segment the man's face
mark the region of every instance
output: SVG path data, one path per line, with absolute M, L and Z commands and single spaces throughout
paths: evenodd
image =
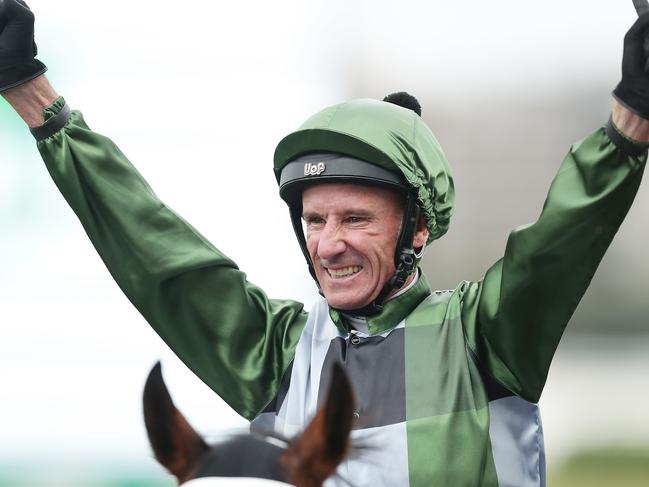
M 403 215 L 401 199 L 397 193 L 382 188 L 352 184 L 327 183 L 308 187 L 303 193 L 303 217 L 306 224 L 307 249 L 312 260 L 318 282 L 325 297 L 330 305 L 338 309 L 347 310 L 360 308 L 372 302 L 395 272 L 394 253 Z

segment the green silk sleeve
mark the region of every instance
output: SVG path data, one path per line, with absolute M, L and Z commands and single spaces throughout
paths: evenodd
M 244 273 L 199 233 L 158 199 L 146 182 L 111 140 L 90 130 L 79 112 L 74 110 L 63 128 L 36 144 L 54 181 L 80 220 L 87 234 L 115 280 L 129 299 L 173 351 L 209 386 L 242 416 L 252 420 L 273 398 L 292 357 L 307 316 L 301 303 L 268 299 L 262 290 L 247 281 Z M 46 120 L 59 112 L 65 103 L 61 97 L 45 110 Z
M 587 288 L 606 250 L 629 209 L 639 186 L 646 159 L 646 151 L 641 155 L 629 155 L 615 145 L 608 136 L 611 125 L 606 129 L 602 128 L 575 144 L 568 153 L 552 183 L 540 216 L 536 222 L 516 229 L 508 238 L 504 256 L 488 270 L 481 282 L 465 283 L 463 291 L 463 321 L 468 342 L 486 371 L 514 393 L 531 402 L 538 402 L 544 386 L 551 361 L 565 327 Z

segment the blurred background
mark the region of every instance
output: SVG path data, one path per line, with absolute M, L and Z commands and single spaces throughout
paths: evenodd
M 450 232 L 429 248 L 423 264 L 433 288 L 452 289 L 463 279 L 476 280 L 501 256 L 509 231 L 538 217 L 550 182 L 570 145 L 602 125 L 610 114 L 610 92 L 619 79 L 623 35 L 636 17 L 631 1 L 549 0 L 530 5 L 514 0 L 476 1 L 300 1 L 296 0 L 220 2 L 31 0 L 40 58 L 49 66 L 47 77 L 72 108 L 81 110 L 91 128 L 110 137 L 138 168 L 159 196 L 241 266 L 271 296 L 297 298 L 309 306 L 317 295 L 292 233 L 287 211 L 277 194 L 271 167 L 274 148 L 279 139 L 320 108 L 355 97 L 381 98 L 389 92 L 407 90 L 419 98 L 425 118 L 444 148 L 456 176 L 457 204 Z M 173 480 L 152 460 L 141 417 L 141 391 L 149 368 L 160 358 L 172 396 L 197 429 L 210 436 L 247 427 L 245 423 L 176 359 L 115 285 L 44 168 L 31 134 L 6 102 L 0 98 L 0 486 L 173 486 Z M 647 287 L 649 264 L 647 256 L 649 193 L 645 183 L 568 328 L 556 355 L 542 401 L 550 486 L 649 486 L 649 421 L 647 417 L 649 354 Z

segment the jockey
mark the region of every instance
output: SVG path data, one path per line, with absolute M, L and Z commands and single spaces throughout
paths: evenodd
M 323 109 L 282 140 L 275 151 L 274 168 L 280 195 L 288 205 L 296 236 L 322 297 L 308 312 L 298 301 L 270 299 L 227 257 L 162 202 L 111 140 L 90 130 L 79 111 L 71 110 L 46 81 L 33 39 L 33 16 L 22 0 L 4 0 L 0 8 L 0 92 L 30 126 L 48 170 L 122 290 L 161 337 L 198 376 L 256 428 L 271 428 L 286 436 L 302 430 L 313 415 L 330 379 L 327 372 L 334 361 L 344 363 L 358 396 L 352 440 L 370 446 L 339 466 L 340 477 L 355 485 L 545 486 L 544 442 L 538 403 L 560 337 L 634 198 L 641 180 L 649 139 L 649 75 L 644 72 L 646 57 L 643 47 L 649 16 L 643 14 L 625 37 L 622 80 L 614 92 L 613 114 L 605 125 L 572 146 L 556 174 L 538 221 L 511 232 L 502 256 L 478 282 L 463 281 L 453 290 L 433 291 L 418 265 L 424 248 L 447 231 L 454 203 L 453 179 L 441 147 L 421 117 L 419 104 L 413 97 L 399 92 L 382 100 L 353 100 Z

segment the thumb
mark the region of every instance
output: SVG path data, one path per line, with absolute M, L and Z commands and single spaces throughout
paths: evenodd
M 643 73 L 647 64 L 647 39 L 649 32 L 649 13 L 642 15 L 638 18 L 627 32 L 624 38 L 623 71 L 629 74 L 639 75 Z
M 7 10 L 7 1 L 5 0 L 0 0 L 0 31 L 1 33 L 8 20 L 7 17 L 8 17 Z
M 630 40 L 642 38 L 645 36 L 649 27 L 649 11 L 645 12 L 647 13 L 642 13 L 637 19 L 628 31 L 625 37 L 625 40 Z
M 33 23 L 34 19 L 34 15 L 33 14 L 27 5 L 23 0 L 0 0 L 0 31 L 7 24 L 13 21 L 17 21 Z
M 633 0 L 633 3 L 638 15 L 642 15 L 647 12 L 649 12 L 649 1 L 647 0 Z

